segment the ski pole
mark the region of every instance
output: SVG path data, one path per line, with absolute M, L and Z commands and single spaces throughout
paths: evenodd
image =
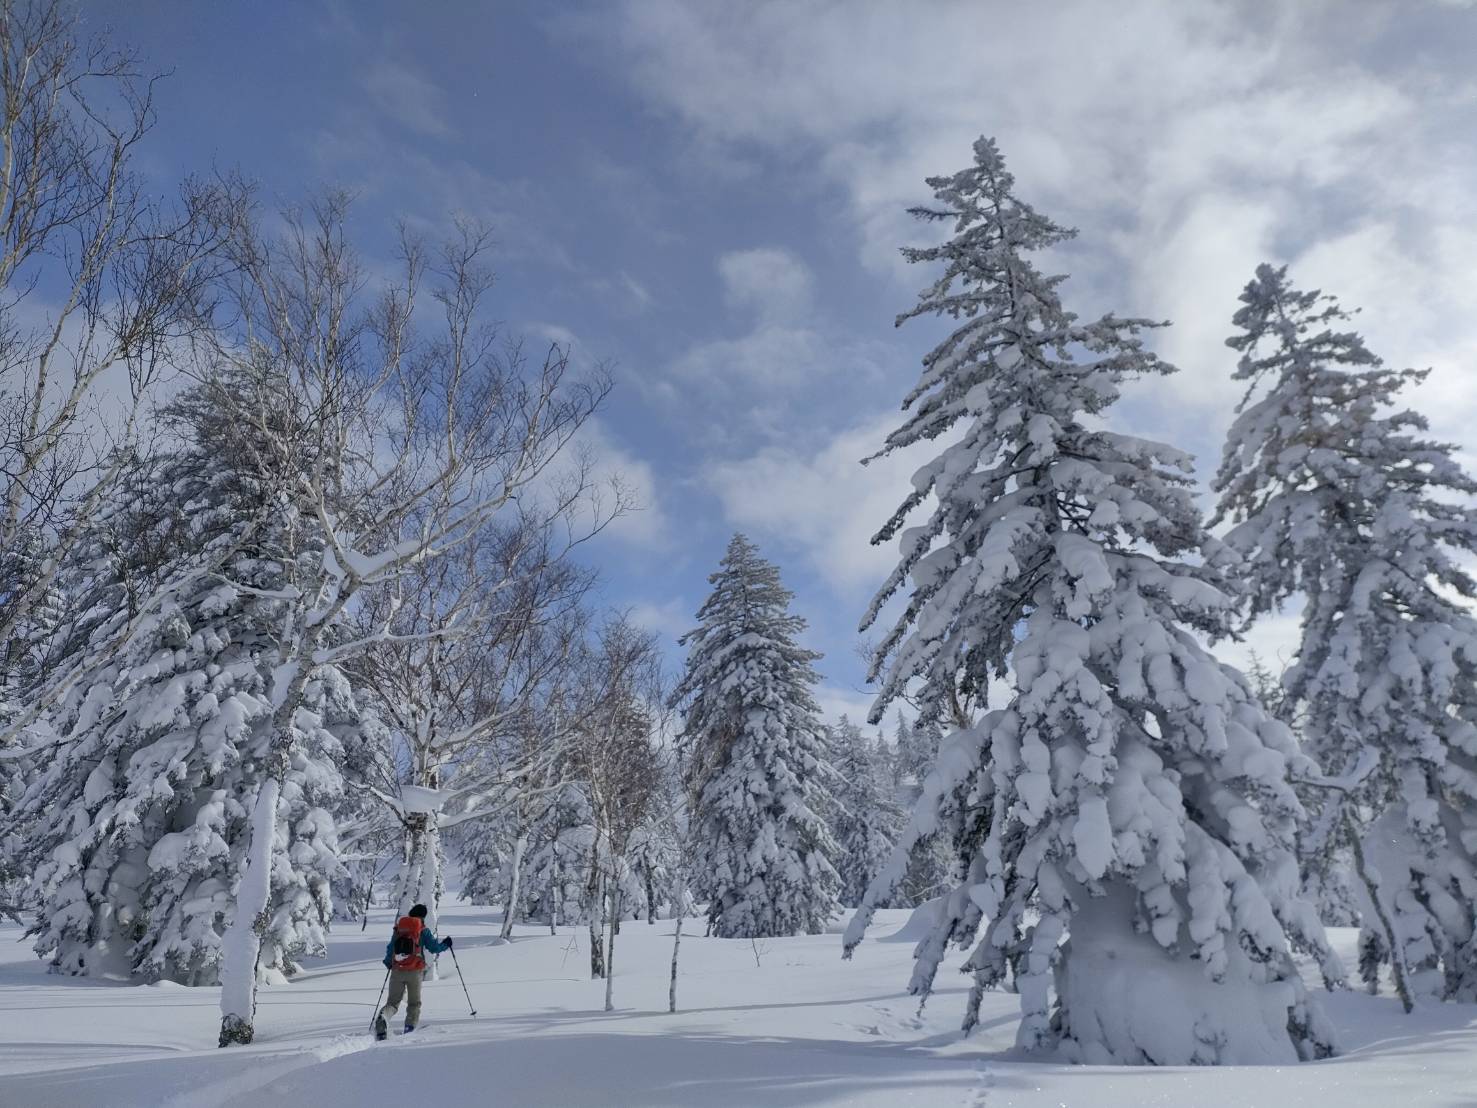
M 371 1028 L 373 1028 L 376 1019 L 378 1018 L 380 1010 L 380 998 L 383 994 L 389 978 L 391 971 L 388 967 L 385 977 L 375 1003 L 374 1014 L 371 1021 Z
M 477 1012 L 470 999 L 470 996 L 456 956 L 454 946 L 450 950 L 456 970 L 469 1006 L 470 1013 L 473 1018 L 477 1017 Z

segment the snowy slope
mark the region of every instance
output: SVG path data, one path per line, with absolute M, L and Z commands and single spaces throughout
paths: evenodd
M 750 942 L 684 936 L 679 1015 L 665 1014 L 671 923 L 626 923 L 617 942 L 616 1013 L 600 1012 L 604 987 L 588 980 L 585 935 L 521 929 L 513 944 L 496 944 L 497 914 L 460 906 L 443 915 L 443 931 L 453 935 L 480 1018 L 472 1020 L 448 958 L 442 957 L 442 980 L 427 984 L 424 1026 L 412 1036 L 373 1045 L 366 1030 L 383 972 L 379 965 L 388 918 L 363 935 L 353 928 L 335 934 L 330 961 L 291 985 L 263 989 L 255 1045 L 217 1051 L 217 989 L 122 987 L 46 975 L 12 926 L 0 928 L 0 1104 L 7 1108 L 299 1106 L 341 1108 L 384 1104 L 562 1106 L 629 1105 L 956 1105 L 977 1108 L 1111 1108 L 1218 1105 L 1452 1106 L 1477 1103 L 1477 1005 L 1443 1005 L 1404 1018 L 1393 1000 L 1345 993 L 1327 1000 L 1346 1052 L 1339 1060 L 1290 1067 L 1132 1070 L 1011 1061 L 1009 1052 L 1018 1019 L 1018 998 L 1004 993 L 986 997 L 980 1031 L 964 1042 L 955 1030 L 965 991 L 948 971 L 924 1016 L 900 989 L 908 974 L 910 943 L 866 942 L 843 964 L 836 934 L 760 941 L 758 966 Z M 908 912 L 879 912 L 878 936 L 902 926 Z M 1349 955 L 1353 932 L 1335 932 L 1340 948 Z

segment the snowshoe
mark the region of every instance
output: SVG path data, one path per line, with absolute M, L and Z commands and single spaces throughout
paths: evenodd
M 374 1033 L 376 1041 L 385 1041 L 388 1032 L 386 1020 L 382 1014 L 376 1017 L 374 1025 Z
M 409 1034 L 415 1030 L 415 1025 L 407 1023 L 403 1028 L 402 1034 Z

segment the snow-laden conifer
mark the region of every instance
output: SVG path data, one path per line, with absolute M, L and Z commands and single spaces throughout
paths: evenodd
M 919 723 L 906 721 L 899 712 L 895 733 L 894 757 L 896 769 L 895 778 L 899 784 L 908 783 L 914 786 L 921 781 L 937 755 L 940 735 L 937 722 L 932 720 Z
M 24 853 L 21 830 L 12 815 L 21 795 L 40 769 L 34 757 L 3 757 L 7 747 L 26 748 L 47 731 L 44 720 L 6 738 L 15 729 L 27 703 L 34 700 L 51 667 L 53 637 L 64 612 L 65 598 L 48 567 L 48 552 L 36 529 L 21 530 L 10 549 L 0 548 L 0 612 L 26 598 L 27 611 L 0 617 L 12 629 L 0 649 L 0 915 L 20 921 L 19 910 L 24 900 L 27 874 L 21 859 Z
M 812 666 L 818 655 L 796 644 L 806 622 L 789 611 L 792 594 L 782 585 L 779 573 L 743 535 L 735 535 L 710 582 L 714 589 L 697 614 L 699 626 L 680 640 L 689 650 L 686 670 L 672 697 L 683 708 L 681 740 L 688 750 L 688 764 L 703 783 L 693 816 L 696 848 L 693 894 L 707 902 L 710 932 L 721 937 L 761 937 L 820 932 L 836 909 L 839 880 L 830 858 L 835 848 L 818 810 L 824 801 L 823 739 L 812 687 L 818 678 Z
M 1246 556 L 1246 612 L 1253 620 L 1300 594 L 1304 599 L 1299 650 L 1284 679 L 1285 696 L 1303 731 L 1305 747 L 1330 780 L 1307 790 L 1317 811 L 1306 847 L 1309 886 L 1322 892 L 1341 887 L 1340 857 L 1350 857 L 1362 875 L 1364 975 L 1373 988 L 1381 961 L 1393 958 L 1397 988 L 1410 998 L 1477 999 L 1477 626 L 1471 607 L 1477 587 L 1468 569 L 1477 550 L 1477 518 L 1471 506 L 1477 484 L 1459 465 L 1452 446 L 1430 439 L 1424 417 L 1400 407 L 1400 390 L 1424 378 L 1424 371 L 1388 369 L 1345 324 L 1349 317 L 1332 297 L 1293 288 L 1284 268 L 1261 265 L 1243 292 L 1230 345 L 1242 354 L 1235 376 L 1247 385 L 1216 480 L 1219 517 L 1235 524 L 1226 540 Z
M 77 594 L 73 618 L 58 634 L 64 649 L 84 655 L 133 618 L 140 621 L 122 650 L 86 681 L 74 685 L 46 722 L 62 740 L 18 805 L 38 902 L 35 946 L 59 971 L 206 985 L 215 982 L 247 840 L 247 810 L 269 749 L 267 683 L 262 658 L 281 629 L 283 589 L 293 547 L 261 486 L 238 470 L 213 429 L 217 414 L 204 391 L 181 396 L 169 415 L 184 442 L 176 450 L 142 464 L 119 487 L 133 494 L 107 506 L 83 534 L 64 577 Z M 358 725 L 352 690 L 332 666 L 314 672 L 295 724 L 303 740 L 285 769 L 258 972 L 266 979 L 292 975 L 301 956 L 323 954 L 332 880 L 339 872 L 333 810 L 342 796 L 342 737 Z M 143 596 L 164 600 L 140 611 Z
M 886 776 L 876 748 L 863 736 L 861 729 L 844 715 L 837 726 L 831 729 L 829 751 L 834 774 L 834 812 L 830 827 L 837 845 L 836 868 L 841 878 L 841 904 L 852 906 L 859 904 L 869 884 L 886 863 L 900 829 L 902 814 L 894 799 L 894 789 Z
M 904 251 L 908 260 L 945 266 L 904 319 L 931 314 L 956 321 L 904 402 L 911 418 L 887 438 L 884 453 L 927 440 L 939 446 L 877 541 L 900 536 L 901 559 L 868 615 L 906 586 L 905 610 L 882 641 L 874 718 L 915 685 L 936 719 L 962 689 L 978 695 L 992 675 L 1008 679 L 1008 702 L 945 739 L 901 848 L 951 810 L 963 813 L 963 881 L 945 900 L 940 930 L 920 945 L 914 989 L 926 992 L 946 941 L 971 942 L 982 918 L 987 922 L 963 968 L 975 977 L 965 1025 L 975 1021 L 980 991 L 1013 977 L 1021 999 L 1020 1047 L 1061 1047 L 1065 1056 L 1086 1061 L 1169 1064 L 1292 1061 L 1331 1053 L 1330 1033 L 1293 964 L 1294 947 L 1312 948 L 1330 978 L 1340 973 L 1313 912 L 1300 901 L 1292 835 L 1301 811 L 1288 771 L 1303 764 L 1288 730 L 1255 701 L 1242 677 L 1207 654 L 1196 634 L 1223 630 L 1232 604 L 1216 568 L 1224 554 L 1205 531 L 1192 498 L 1190 459 L 1170 446 L 1113 432 L 1101 418 L 1128 382 L 1173 371 L 1140 343 L 1148 321 L 1107 316 L 1085 324 L 1061 305 L 1058 277 L 1042 276 L 1028 256 L 1072 236 L 1021 201 L 993 141 L 979 140 L 973 164 L 954 176 L 929 179 L 939 204 L 916 214 L 953 226 L 946 243 Z M 897 858 L 867 897 L 901 879 L 906 858 Z M 866 904 L 847 935 L 848 949 L 861 939 Z M 917 510 L 922 524 L 902 530 Z

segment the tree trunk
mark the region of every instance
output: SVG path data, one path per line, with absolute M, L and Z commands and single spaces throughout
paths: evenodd
M 509 890 L 500 935 L 505 941 L 512 938 L 513 925 L 519 902 L 521 886 L 521 872 L 527 847 L 527 837 L 525 833 L 520 833 L 515 840 L 509 883 Z
M 604 902 L 603 883 L 597 878 L 593 883 L 592 893 L 589 899 L 589 918 L 588 922 L 591 956 L 591 979 L 603 978 L 606 973 L 604 958 L 603 926 Z
M 428 911 L 425 924 L 435 935 L 439 918 L 439 902 L 443 888 L 441 878 L 440 861 L 439 819 L 436 813 L 425 814 L 425 823 L 420 832 L 422 840 L 421 860 L 414 902 L 424 904 Z M 438 960 L 433 958 L 427 966 L 427 976 L 432 980 L 439 980 Z
M 586 900 L 590 941 L 591 973 L 593 979 L 603 977 L 605 973 L 603 950 L 603 922 L 601 918 L 604 907 L 603 882 L 599 862 L 598 837 L 592 839 L 590 855 L 590 868 L 586 891 Z
M 618 883 L 612 882 L 610 897 L 610 923 L 607 954 L 605 961 L 605 975 L 606 985 L 604 1010 L 608 1012 L 613 1011 L 614 944 L 618 929 L 617 925 L 620 915 L 620 891 Z
M 550 893 L 550 906 L 549 929 L 551 936 L 556 935 L 561 906 L 562 890 L 562 873 L 557 844 L 557 829 L 555 837 L 551 844 L 551 850 L 553 857 L 552 875 Z
M 1397 942 L 1394 930 L 1379 896 L 1378 888 L 1368 871 L 1358 829 L 1346 808 L 1343 814 L 1346 832 L 1349 836 L 1355 863 L 1355 870 L 1366 888 L 1370 900 L 1389 947 L 1393 982 L 1405 1012 L 1409 1014 L 1414 1007 L 1405 976 L 1404 951 Z
M 252 1043 L 254 1035 L 258 959 L 268 920 L 271 866 L 281 782 L 275 770 L 260 785 L 253 805 L 250 836 L 243 872 L 237 890 L 235 913 L 223 939 L 221 1008 L 222 1018 L 218 1046 Z M 285 765 L 285 752 L 280 764 Z
M 680 945 L 682 934 L 683 917 L 679 908 L 675 915 L 674 943 L 672 950 L 669 989 L 669 1012 L 674 1014 L 677 1010 L 677 988 Z
M 289 770 L 295 743 L 294 718 L 312 669 L 305 661 L 318 646 L 318 632 L 309 632 L 300 637 L 285 636 L 286 645 L 277 656 L 285 659 L 274 669 L 271 685 L 273 739 L 264 764 L 265 776 L 255 797 L 250 823 L 250 835 L 232 921 L 223 939 L 220 1004 L 222 1016 L 218 1047 L 251 1043 L 254 1036 L 258 962 L 269 919 L 272 856 L 275 848 L 278 801 Z
M 375 870 L 372 866 L 368 872 L 368 876 L 362 896 L 362 910 L 361 933 L 367 930 L 368 919 L 373 900 Z
M 644 870 L 647 905 L 647 924 L 655 926 L 657 911 L 655 886 L 649 864 Z
M 424 861 L 424 839 L 420 832 L 420 817 L 411 813 L 403 818 L 404 836 L 402 842 L 402 865 L 396 884 L 394 903 L 396 916 L 404 916 L 414 904 L 416 893 L 420 885 L 420 876 Z

